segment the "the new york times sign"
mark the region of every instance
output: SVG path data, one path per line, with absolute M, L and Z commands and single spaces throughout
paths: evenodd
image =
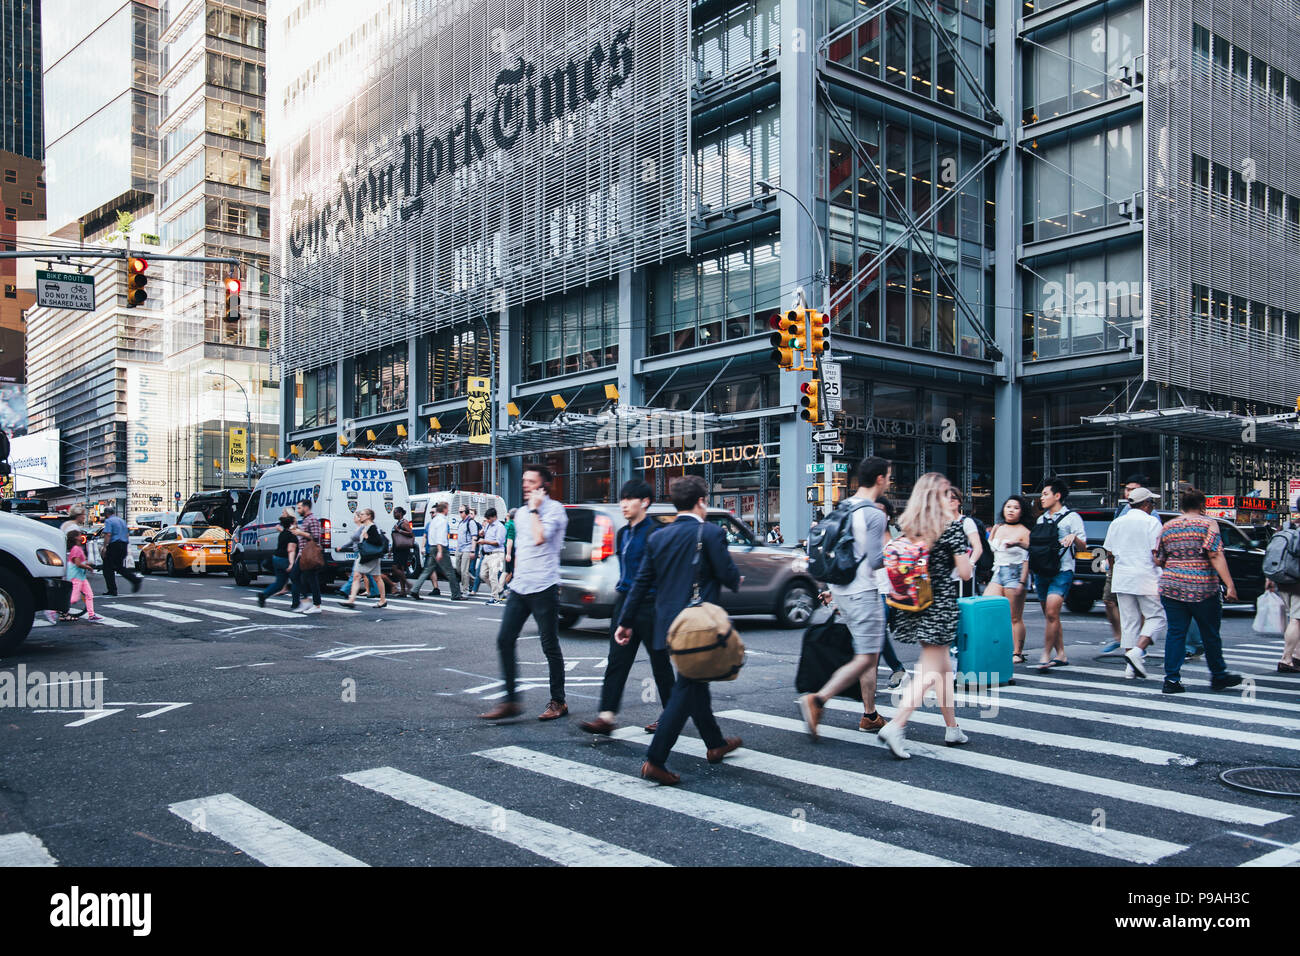
M 553 69 L 517 58 L 514 65 L 497 73 L 489 97 L 468 92 L 453 125 L 437 131 L 418 126 L 401 136 L 399 154 L 350 177 L 340 172 L 337 193 L 327 200 L 295 200 L 289 236 L 290 251 L 295 258 L 314 252 L 324 242 L 343 240 L 348 229 L 358 230 L 367 215 L 385 213 L 396 198 L 403 223 L 425 212 L 425 190 L 444 176 L 453 176 L 458 167 L 468 168 L 486 158 L 489 140 L 499 150 L 514 150 L 525 131 L 530 134 L 610 95 L 628 81 L 633 71 L 632 27 L 617 30 L 608 44 L 596 43 L 581 63 L 573 59 Z
M 621 271 L 651 265 L 688 252 L 689 0 L 465 0 L 408 6 L 409 18 L 384 20 L 354 60 L 305 62 L 303 71 L 286 71 L 267 98 L 281 105 L 272 198 L 274 246 L 288 280 L 279 283 L 282 323 L 274 333 L 287 373 L 400 342 L 444 326 L 458 307 L 445 293 L 462 294 L 473 310 L 487 315 L 614 279 Z M 379 0 L 323 0 L 318 16 L 345 18 L 352 4 Z

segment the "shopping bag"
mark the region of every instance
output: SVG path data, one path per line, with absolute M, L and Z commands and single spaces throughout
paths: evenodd
M 1286 628 L 1285 602 L 1281 596 L 1272 591 L 1265 591 L 1257 600 L 1257 609 L 1252 628 L 1255 633 L 1274 636 L 1283 634 Z

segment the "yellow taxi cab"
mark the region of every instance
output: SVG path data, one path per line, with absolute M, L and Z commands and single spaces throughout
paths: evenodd
M 204 525 L 178 525 L 163 529 L 145 539 L 137 562 L 139 570 L 144 573 L 161 570 L 173 575 L 185 572 L 198 573 L 212 570 L 227 571 L 229 567 L 230 534 L 223 528 Z

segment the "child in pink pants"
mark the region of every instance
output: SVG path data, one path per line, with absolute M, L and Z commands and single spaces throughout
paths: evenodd
M 93 593 L 88 581 L 86 571 L 92 567 L 88 562 L 84 548 L 86 538 L 84 532 L 77 530 L 72 530 L 67 533 L 68 556 L 67 575 L 72 584 L 70 605 L 77 602 L 83 596 L 88 615 L 87 620 L 97 622 L 103 619 L 94 612 L 93 601 Z

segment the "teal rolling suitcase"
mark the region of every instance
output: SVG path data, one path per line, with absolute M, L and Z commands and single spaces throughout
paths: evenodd
M 959 615 L 957 642 L 957 683 L 968 686 L 996 686 L 1013 683 L 1013 642 L 1010 605 L 1007 597 L 966 597 L 958 599 Z

